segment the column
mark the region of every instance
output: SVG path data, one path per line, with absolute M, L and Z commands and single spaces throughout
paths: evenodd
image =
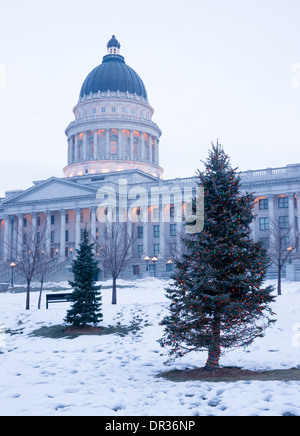
M 118 131 L 118 158 L 119 160 L 122 159 L 122 131 L 120 128 Z
M 74 159 L 75 163 L 78 162 L 79 150 L 79 141 L 78 132 L 75 136 L 75 155 Z
M 109 129 L 106 129 L 106 145 L 105 158 L 108 159 L 109 159 L 110 151 L 110 139 L 109 137 L 110 133 Z
M 68 140 L 68 164 L 72 163 L 71 162 L 71 156 L 72 146 L 71 148 L 72 141 L 72 137 L 69 137 Z
M 131 129 L 130 134 L 130 160 L 133 160 L 133 132 Z
M 83 134 L 83 161 L 86 161 L 87 159 L 87 135 L 85 131 Z
M 291 245 L 294 245 L 296 241 L 296 234 L 295 215 L 295 194 L 293 193 L 288 193 L 287 196 L 288 196 L 289 210 L 289 224 L 291 229 L 290 234 L 290 239 Z
M 160 253 L 161 257 L 165 258 L 165 224 L 163 218 L 164 213 L 163 206 L 164 206 L 162 201 L 162 204 L 159 205 L 160 212 L 159 216 L 160 216 L 159 222 L 160 228 L 160 239 L 159 237 L 160 245 Z
M 4 217 L 5 222 L 4 225 L 4 244 L 3 259 L 5 262 L 8 261 L 9 249 L 10 245 L 9 236 L 9 217 L 10 216 L 6 215 Z
M 32 215 L 32 227 L 33 237 L 35 233 L 36 235 L 37 229 L 37 214 L 38 213 L 34 212 L 30 215 Z
M 75 249 L 77 250 L 79 249 L 80 239 L 80 220 L 81 210 L 80 208 L 76 208 L 75 210 L 76 214 L 75 229 Z
M 60 230 L 60 255 L 61 257 L 65 257 L 65 250 L 66 246 L 65 239 L 65 221 L 66 211 L 64 210 L 60 210 L 61 221 Z
M 270 247 L 274 245 L 274 240 L 275 236 L 272 232 L 272 227 L 274 226 L 275 222 L 274 208 L 274 204 L 275 196 L 272 194 L 267 196 L 268 200 L 269 218 L 269 227 L 270 231 L 269 235 L 269 241 Z
M 95 243 L 96 237 L 96 210 L 97 210 L 96 206 L 92 206 L 90 209 L 90 213 L 91 219 L 90 226 L 91 242 L 94 243 Z
M 97 160 L 98 154 L 98 150 L 97 137 L 98 139 L 97 134 L 97 130 L 94 130 L 94 154 L 93 156 L 94 160 Z
M 140 140 L 141 140 L 140 144 L 141 148 L 141 152 L 140 157 L 141 161 L 144 161 L 145 159 L 145 143 L 144 132 L 140 132 Z
M 19 256 L 22 255 L 23 236 L 22 228 L 23 226 L 23 214 L 18 214 L 18 219 L 17 236 L 17 253 Z
M 149 135 L 149 159 L 150 163 L 154 163 L 154 158 L 155 160 L 154 156 L 152 144 L 152 137 L 153 136 Z
M 46 213 L 46 252 L 50 257 L 51 247 L 51 213 L 52 212 L 48 211 Z

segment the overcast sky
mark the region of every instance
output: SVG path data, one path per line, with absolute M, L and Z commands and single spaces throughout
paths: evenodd
M 113 32 L 121 44 L 121 52 L 127 63 L 140 75 L 146 86 L 150 103 L 155 110 L 153 119 L 163 131 L 160 146 L 160 164 L 165 169 L 164 178 L 191 177 L 201 165 L 200 161 L 206 159 L 210 143 L 218 138 L 231 158 L 232 165 L 242 170 L 278 167 L 300 162 L 300 0 L 152 0 L 148 2 L 140 0 L 79 0 L 0 0 L 0 197 L 8 190 L 29 188 L 33 180 L 47 179 L 52 176 L 63 177 L 62 170 L 67 160 L 67 141 L 64 130 L 74 118 L 72 110 L 77 103 L 81 86 L 88 73 L 101 62 L 106 52 L 106 45 Z

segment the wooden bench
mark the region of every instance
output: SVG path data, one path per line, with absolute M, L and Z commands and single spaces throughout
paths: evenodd
M 72 293 L 56 293 L 51 294 L 46 294 L 46 309 L 48 309 L 49 302 L 50 303 L 54 303 L 65 302 L 69 301 L 69 300 L 72 295 Z

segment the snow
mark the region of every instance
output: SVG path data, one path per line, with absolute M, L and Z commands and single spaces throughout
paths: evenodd
M 104 326 L 138 324 L 139 330 L 130 332 L 124 336 L 113 334 L 98 336 L 81 336 L 73 339 L 63 338 L 55 339 L 32 335 L 33 331 L 44 326 L 62 325 L 69 303 L 50 304 L 49 310 L 45 310 L 45 292 L 53 292 L 57 284 L 49 283 L 45 287 L 42 310 L 37 311 L 38 283 L 31 295 L 31 311 L 25 311 L 25 293 L 0 293 L 0 415 L 21 416 L 65 416 L 69 415 L 128 416 L 183 416 L 232 415 L 247 416 L 252 415 L 265 416 L 300 415 L 300 382 L 266 381 L 241 381 L 229 383 L 218 383 L 194 381 L 176 383 L 156 376 L 159 372 L 201 366 L 206 362 L 206 353 L 192 353 L 166 366 L 166 356 L 157 341 L 162 335 L 162 327 L 158 324 L 167 312 L 168 304 L 164 289 L 168 283 L 154 278 L 133 282 L 119 282 L 117 307 L 111 305 L 111 289 L 102 289 Z M 250 348 L 233 350 L 222 357 L 221 364 L 259 370 L 300 368 L 300 283 L 283 282 L 283 294 L 272 307 L 277 314 L 277 323 L 268 329 L 264 338 L 256 340 Z M 61 287 L 68 287 L 67 283 L 61 283 Z M 111 283 L 104 283 L 105 288 Z

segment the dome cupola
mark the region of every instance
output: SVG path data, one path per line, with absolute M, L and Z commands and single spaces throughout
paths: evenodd
M 103 58 L 102 63 L 92 70 L 85 79 L 81 88 L 78 104 L 74 107 L 75 121 L 71 122 L 65 131 L 68 138 L 68 164 L 64 169 L 65 177 L 84 176 L 89 175 L 132 170 L 139 170 L 161 179 L 163 171 L 159 164 L 159 139 L 161 135 L 161 130 L 152 120 L 154 111 L 149 103 L 145 86 L 139 75 L 130 67 L 126 65 L 124 57 L 119 54 L 121 46 L 114 34 L 107 44 L 107 53 Z
M 147 93 L 143 82 L 138 74 L 130 67 L 125 62 L 124 57 L 119 54 L 121 46 L 114 35 L 113 35 L 107 45 L 107 55 L 103 57 L 102 63 L 91 71 L 86 78 L 82 86 L 80 93 L 80 98 L 100 92 L 120 92 L 132 94 L 142 97 L 147 101 Z

